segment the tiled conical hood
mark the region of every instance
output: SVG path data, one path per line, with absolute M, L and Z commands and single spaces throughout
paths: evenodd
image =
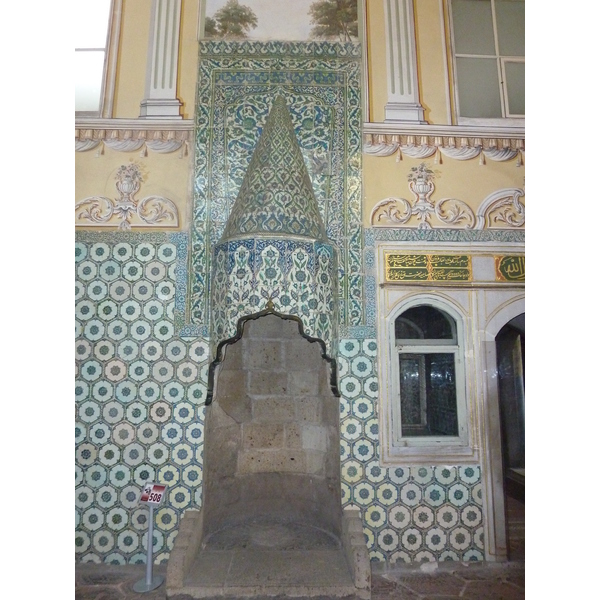
M 275 236 L 279 237 L 296 236 L 325 240 L 326 236 L 318 205 L 293 127 L 292 120 L 283 97 L 279 96 L 275 100 L 260 138 L 255 149 L 223 234 L 221 241 L 242 237 Z

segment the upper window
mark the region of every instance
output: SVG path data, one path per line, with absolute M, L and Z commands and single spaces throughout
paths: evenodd
M 85 116 L 99 116 L 102 108 L 102 99 L 108 50 L 109 36 L 109 25 L 111 13 L 111 0 L 88 0 L 74 4 L 75 16 L 75 112 Z
M 453 38 L 457 112 L 459 124 L 491 124 L 491 120 L 498 120 L 498 124 L 506 124 L 508 119 L 515 119 L 516 126 L 525 115 L 525 0 L 450 0 Z

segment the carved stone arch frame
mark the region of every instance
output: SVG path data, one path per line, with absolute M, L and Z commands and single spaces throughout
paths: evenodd
M 487 319 L 480 340 L 480 354 L 485 377 L 483 387 L 483 413 L 482 446 L 481 451 L 483 495 L 485 518 L 485 549 L 486 561 L 506 561 L 508 556 L 502 457 L 500 412 L 497 373 L 497 360 L 495 338 L 504 325 L 519 315 L 525 313 L 525 297 L 523 293 L 511 298 L 496 308 Z

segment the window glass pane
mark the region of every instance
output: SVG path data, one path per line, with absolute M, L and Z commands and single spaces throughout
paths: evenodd
M 427 387 L 427 402 L 428 424 L 433 435 L 458 435 L 458 427 L 454 354 L 427 354 L 426 359 Z
M 104 61 L 104 51 L 76 51 L 75 56 L 75 111 L 99 111 L 102 77 Z
M 495 50 L 491 4 L 491 0 L 452 0 L 452 17 L 455 46 L 455 53 L 460 54 L 472 54 L 495 55 Z
M 402 433 L 402 437 L 429 436 L 458 436 L 458 423 L 455 366 L 455 358 L 453 353 L 429 353 L 425 354 L 399 354 L 400 380 L 400 404 Z
M 525 63 L 521 62 L 505 62 L 504 66 L 505 70 L 505 80 L 508 102 L 508 111 L 510 115 L 525 115 Z
M 496 59 L 456 58 L 460 113 L 461 117 L 501 118 L 502 114 L 500 93 Z
M 453 319 L 441 311 L 430 306 L 424 305 L 408 309 L 397 318 L 395 324 L 395 339 L 455 339 L 454 330 L 456 329 L 452 327 Z
M 85 0 L 72 3 L 72 9 L 74 12 L 74 17 L 73 22 L 76 24 L 74 33 L 75 41 L 75 48 L 104 48 L 106 44 L 110 5 L 110 0 Z
M 497 29 L 500 55 L 507 56 L 525 56 L 525 2 L 522 0 L 496 0 L 495 4 Z

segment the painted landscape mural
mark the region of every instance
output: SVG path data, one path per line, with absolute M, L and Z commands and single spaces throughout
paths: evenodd
M 243 40 L 286 40 L 293 41 L 324 40 L 345 42 L 358 41 L 358 29 L 357 0 L 205 0 L 205 38 L 214 39 Z

